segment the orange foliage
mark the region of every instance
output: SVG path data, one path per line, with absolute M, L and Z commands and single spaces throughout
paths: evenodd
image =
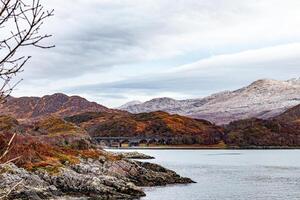
M 99 150 L 93 149 L 81 150 L 55 146 L 41 142 L 37 137 L 26 135 L 17 135 L 8 154 L 5 157 L 3 161 L 4 162 L 17 158 L 19 158 L 14 162 L 17 166 L 25 168 L 29 170 L 34 170 L 42 168 L 47 170 L 51 172 L 58 172 L 60 167 L 67 165 L 71 165 L 80 163 L 80 158 L 87 159 L 89 158 L 94 159 L 98 159 L 101 155 L 111 160 L 115 160 L 118 158 L 104 154 Z M 0 134 L 0 151 L 5 148 L 8 141 L 12 134 Z
M 136 127 L 136 131 L 139 132 L 144 132 L 146 128 L 147 127 L 145 123 L 137 122 Z

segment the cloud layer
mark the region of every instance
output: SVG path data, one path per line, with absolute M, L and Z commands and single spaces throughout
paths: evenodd
M 34 56 L 22 75 L 24 80 L 14 94 L 18 96 L 25 95 L 41 95 L 53 92 L 64 92 L 81 95 L 109 106 L 115 106 L 135 99 L 146 100 L 153 97 L 166 96 L 181 98 L 200 97 L 220 90 L 237 88 L 258 78 L 271 78 L 284 79 L 299 76 L 300 48 L 300 17 L 298 13 L 300 6 L 300 2 L 296 0 L 281 1 L 277 0 L 262 0 L 258 1 L 248 0 L 181 0 L 177 1 L 165 0 L 146 0 L 142 2 L 137 0 L 92 0 L 86 1 L 82 0 L 44 1 L 46 7 L 55 8 L 57 14 L 45 26 L 43 31 L 53 33 L 54 37 L 48 42 L 55 43 L 57 47 L 49 51 L 31 50 L 25 52 Z

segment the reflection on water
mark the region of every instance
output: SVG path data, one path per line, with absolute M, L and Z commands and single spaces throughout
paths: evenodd
M 182 185 L 176 185 L 164 187 L 145 188 L 147 196 L 143 200 L 300 200 L 300 150 L 137 150 L 143 153 L 156 157 L 156 159 L 150 161 L 157 163 L 174 170 L 181 175 L 189 177 L 196 181 L 196 184 Z

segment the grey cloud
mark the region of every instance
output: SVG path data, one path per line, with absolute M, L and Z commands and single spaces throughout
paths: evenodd
M 55 35 L 51 40 L 57 47 L 49 51 L 40 53 L 40 50 L 31 50 L 30 52 L 34 57 L 25 72 L 25 78 L 44 79 L 50 79 L 52 80 L 70 77 L 80 76 L 85 73 L 96 72 L 100 72 L 108 69 L 113 66 L 124 65 L 147 60 L 182 53 L 183 44 L 176 45 L 173 40 L 180 41 L 184 34 L 194 33 L 200 30 L 206 26 L 206 20 L 222 17 L 231 12 L 236 12 L 232 8 L 231 4 L 227 5 L 224 1 L 217 1 L 217 4 L 210 1 L 197 1 L 193 0 L 176 2 L 168 0 L 159 1 L 155 0 L 141 3 L 135 0 L 117 1 L 85 1 L 81 0 L 75 1 L 67 0 L 63 2 L 58 0 L 53 0 L 53 2 L 48 4 L 56 9 L 56 16 L 49 22 L 49 26 L 45 25 L 44 28 Z M 242 3 L 235 2 L 235 7 L 245 11 L 247 7 Z M 187 22 L 194 22 L 186 27 Z M 223 11 L 224 7 L 228 10 Z M 47 1 L 43 2 L 47 5 Z M 178 40 L 176 38 L 178 34 Z
M 222 62 L 220 65 L 206 69 L 201 71 L 201 68 L 197 70 L 170 73 L 162 75 L 151 75 L 144 77 L 136 77 L 131 79 L 109 83 L 101 84 L 86 85 L 78 87 L 68 88 L 65 89 L 66 92 L 97 94 L 101 93 L 108 94 L 122 94 L 123 96 L 136 94 L 137 100 L 140 93 L 152 96 L 158 95 L 165 92 L 178 93 L 188 96 L 192 95 L 198 97 L 209 95 L 216 92 L 226 90 L 232 90 L 237 89 L 251 83 L 253 81 L 264 78 L 273 78 L 283 80 L 296 77 L 300 75 L 300 59 L 295 58 L 293 59 L 270 62 L 251 63 L 240 65 L 226 66 L 222 67 Z M 186 98 L 183 95 L 182 98 Z

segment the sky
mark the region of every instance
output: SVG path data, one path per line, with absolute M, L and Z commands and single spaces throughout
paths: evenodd
M 42 0 L 42 4 L 49 9 L 55 9 L 55 16 L 46 21 L 41 31 L 54 36 L 43 43 L 48 44 L 56 44 L 55 48 L 48 50 L 30 48 L 23 50 L 24 54 L 33 56 L 24 68 L 24 71 L 16 77 L 23 80 L 13 92 L 12 96 L 41 96 L 59 92 L 71 95 L 79 95 L 109 107 L 117 107 L 129 101 L 136 100 L 145 101 L 159 97 L 169 97 L 177 99 L 200 98 L 220 91 L 238 89 L 258 79 L 265 78 L 283 80 L 300 77 L 300 0 L 292 0 L 165 0 L 54 0 L 48 1 Z

